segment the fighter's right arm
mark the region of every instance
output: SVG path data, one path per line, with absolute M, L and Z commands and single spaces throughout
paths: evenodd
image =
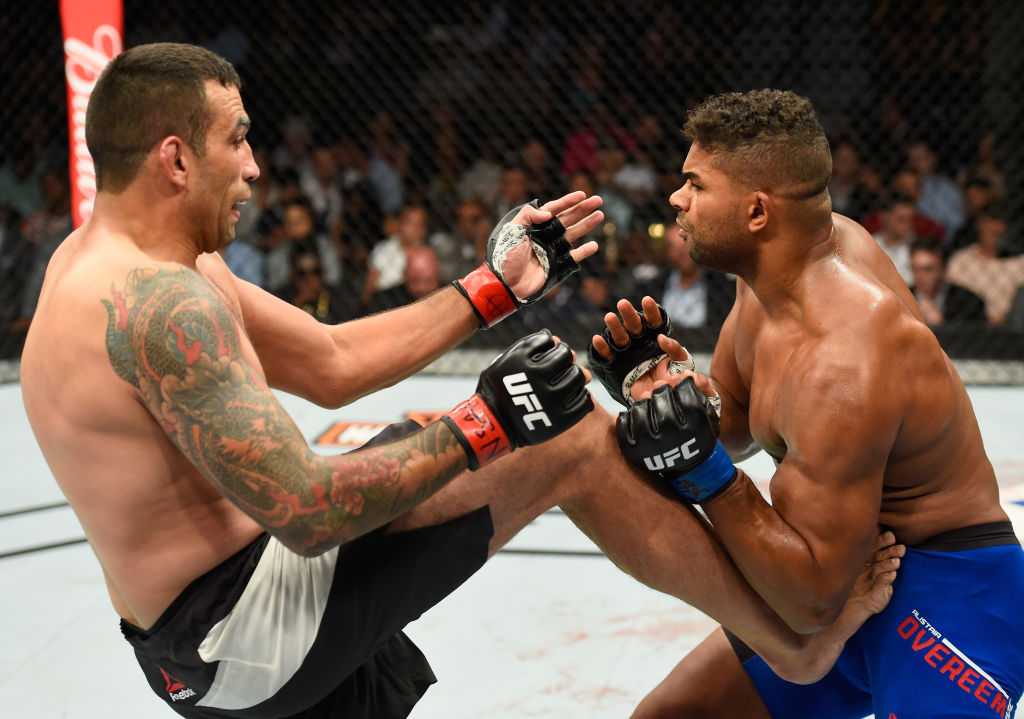
M 438 421 L 400 441 L 332 457 L 316 455 L 254 367 L 243 356 L 239 334 L 228 308 L 204 281 L 185 267 L 177 270 L 155 269 L 133 270 L 122 289 L 112 287 L 112 298 L 104 302 L 108 312 L 107 349 L 114 372 L 137 388 L 146 406 L 178 449 L 224 495 L 294 551 L 312 556 L 374 529 L 411 509 L 468 466 L 467 455 L 451 427 Z

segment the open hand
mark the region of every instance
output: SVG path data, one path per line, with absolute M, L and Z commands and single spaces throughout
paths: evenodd
M 596 195 L 589 197 L 582 191 L 576 191 L 536 208 L 528 204 L 524 205 L 513 219 L 514 223 L 524 225 L 539 224 L 556 216 L 565 229 L 565 236 L 571 246 L 603 221 L 604 215 L 599 209 L 603 201 L 601 197 Z M 503 279 L 518 298 L 531 297 L 543 287 L 546 279 L 546 273 L 529 242 L 523 242 L 509 252 L 502 267 Z M 598 246 L 595 241 L 588 241 L 570 251 L 570 255 L 577 263 L 597 252 Z
M 712 396 L 714 392 L 707 378 L 690 371 L 675 374 L 670 371 L 669 364 L 673 360 L 684 362 L 692 359 L 684 347 L 676 340 L 663 334 L 658 337 L 659 348 L 667 355 L 632 385 L 630 395 L 634 400 L 648 397 L 657 387 L 667 383 L 674 385 L 687 376 L 693 376 L 698 388 L 707 395 Z M 625 347 L 629 342 L 631 337 L 638 337 L 644 329 L 640 314 L 629 300 L 621 299 L 616 305 L 619 314 L 609 312 L 604 318 L 611 339 L 617 347 Z M 661 324 L 663 319 L 656 300 L 646 295 L 641 302 L 643 317 L 649 326 L 656 327 Z M 595 334 L 592 338 L 592 343 L 597 353 L 603 358 L 610 361 L 612 357 L 612 351 L 603 337 Z

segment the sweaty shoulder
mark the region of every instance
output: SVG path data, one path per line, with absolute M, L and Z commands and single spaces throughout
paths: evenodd
M 952 366 L 933 333 L 921 319 L 912 295 L 887 257 L 862 227 L 842 217 L 847 235 L 836 258 L 824 269 L 819 286 L 827 289 L 809 306 L 805 319 L 806 337 L 791 358 L 788 379 L 797 384 L 788 389 L 876 418 L 880 424 L 900 429 L 894 449 L 912 451 L 942 432 L 951 410 L 959 403 L 961 386 Z

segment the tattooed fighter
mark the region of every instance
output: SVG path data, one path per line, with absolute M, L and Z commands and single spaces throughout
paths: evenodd
M 239 211 L 259 173 L 246 137 L 250 122 L 241 102 L 239 77 L 229 63 L 197 47 L 159 43 L 130 49 L 110 62 L 91 94 L 85 136 L 96 167 L 98 192 L 92 216 L 53 255 L 22 360 L 22 386 L 27 412 L 44 454 L 99 558 L 121 626 L 154 692 L 185 717 L 405 717 L 434 678 L 425 659 L 400 630 L 451 591 L 528 521 L 559 503 L 625 568 L 643 582 L 683 598 L 729 626 L 784 675 L 806 680 L 824 673 L 853 629 L 888 600 L 897 551 L 883 548 L 838 623 L 812 640 L 794 634 L 759 600 L 690 508 L 657 492 L 627 465 L 616 445 L 611 418 L 593 404 L 571 352 L 544 331 L 518 341 L 482 373 L 476 393 L 437 422 L 339 457 L 315 455 L 269 388 L 279 388 L 326 406 L 337 406 L 410 375 L 454 344 L 558 284 L 596 247 L 571 244 L 601 221 L 600 200 L 575 193 L 539 207 L 523 205 L 496 228 L 487 263 L 457 283 L 405 308 L 331 327 L 232 275 L 216 252 L 233 239 Z

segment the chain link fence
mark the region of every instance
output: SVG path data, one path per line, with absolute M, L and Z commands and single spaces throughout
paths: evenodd
M 950 257 L 949 274 L 974 300 L 957 292 L 921 293 L 923 311 L 970 383 L 1024 383 L 1024 233 L 1020 224 L 1024 166 L 1021 125 L 1024 6 L 1019 0 L 777 2 L 546 2 L 463 0 L 400 3 L 254 0 L 238 5 L 182 0 L 162 4 L 125 0 L 125 45 L 178 40 L 205 45 L 235 63 L 244 81 L 243 96 L 254 124 L 249 136 L 263 173 L 225 257 L 236 272 L 329 322 L 399 305 L 477 266 L 489 228 L 510 206 L 580 188 L 604 196 L 607 221 L 593 232 L 603 248 L 560 292 L 470 340 L 438 369 L 474 373 L 480 361 L 525 332 L 546 325 L 580 349 L 617 298 L 650 295 L 683 305 L 695 325 L 679 333 L 701 357 L 711 350 L 734 291 L 726 277 L 692 275 L 664 230 L 674 217 L 666 198 L 677 186 L 686 147 L 678 132 L 687 109 L 712 93 L 769 86 L 792 89 L 811 98 L 834 145 L 834 206 L 875 232 L 912 285 L 926 284 L 915 257 Z M 5 49 L 0 94 L 0 358 L 17 359 L 48 257 L 70 229 L 63 55 L 57 3 L 38 3 L 0 15 L 0 45 Z

